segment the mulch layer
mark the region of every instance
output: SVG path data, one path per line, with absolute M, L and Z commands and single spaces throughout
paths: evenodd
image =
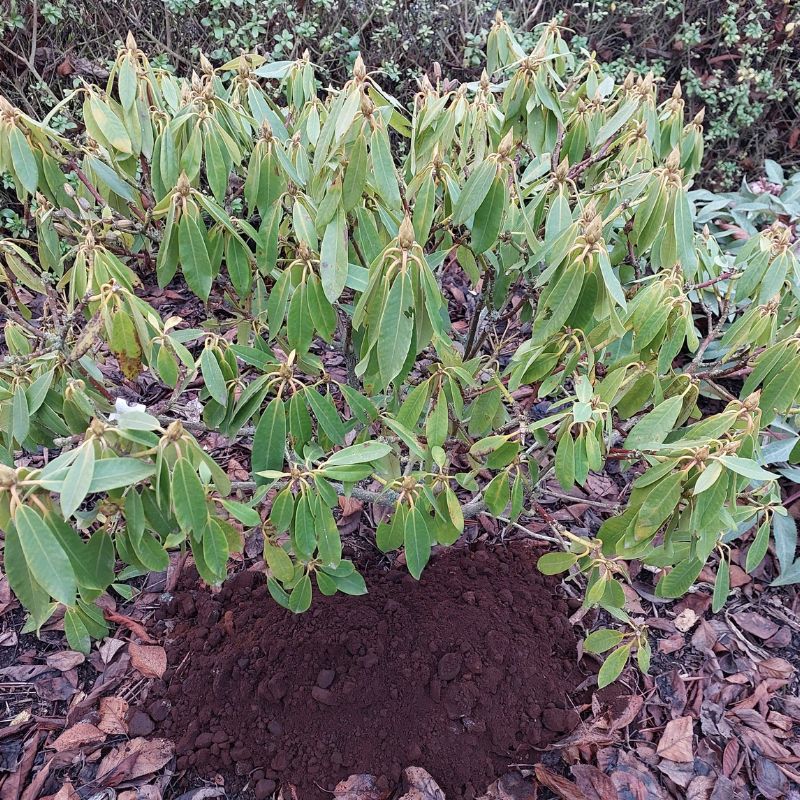
M 370 773 L 396 785 L 406 766 L 426 768 L 449 798 L 472 798 L 513 765 L 533 765 L 546 747 L 578 725 L 576 689 L 587 677 L 576 664 L 576 640 L 567 618 L 567 604 L 555 594 L 557 583 L 535 571 L 536 554 L 522 541 L 506 546 L 455 548 L 436 557 L 417 582 L 401 569 L 366 576 L 370 593 L 361 597 L 316 597 L 310 611 L 295 617 L 270 599 L 263 574 L 242 571 L 214 595 L 189 578 L 157 616 L 156 634 L 164 637 L 169 668 L 150 690 L 149 709 L 158 722 L 155 734 L 176 741 L 177 768 L 207 779 L 222 775 L 226 786 L 257 786 L 257 794 L 292 785 L 301 799 L 328 797 L 339 780 L 356 773 Z

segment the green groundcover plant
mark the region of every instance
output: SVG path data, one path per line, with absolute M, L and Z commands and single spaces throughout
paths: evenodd
M 219 584 L 244 530 L 261 529 L 269 590 L 276 601 L 299 614 L 310 607 L 314 585 L 322 594 L 365 592 L 365 582 L 343 552 L 334 509 L 348 495 L 389 507 L 374 536 L 381 551 L 403 549 L 410 574 L 419 579 L 434 546 L 455 543 L 469 518 L 487 510 L 504 524 L 524 527 L 552 475 L 567 492 L 613 460 L 631 477 L 626 506 L 588 539 L 552 522 L 554 549 L 539 560 L 544 573 L 569 573 L 585 587 L 585 606 L 602 608 L 622 625 L 590 634 L 584 649 L 608 655 L 599 682 L 613 681 L 632 654 L 646 671 L 650 656 L 646 630 L 624 610 L 628 563 L 635 559 L 658 574 L 657 594 L 669 599 L 686 594 L 707 563 L 716 573 L 713 604 L 719 610 L 729 594 L 730 542 L 748 541 L 747 569 L 759 567 L 772 541 L 786 583 L 797 579 L 794 526 L 781 502 L 777 471 L 764 469 L 763 443 L 782 441 L 781 463 L 795 463 L 800 453 L 792 421 L 800 400 L 800 268 L 779 222 L 751 237 L 731 260 L 708 231 L 695 232 L 687 188 L 702 159 L 702 114 L 687 122 L 679 91 L 660 101 L 652 74 L 614 81 L 594 59 L 574 56 L 554 24 L 543 26 L 533 51 L 525 52 L 499 16 L 488 38 L 487 69 L 476 84 L 455 86 L 422 78 L 411 109 L 384 92 L 359 59 L 343 87 L 320 89 L 310 59 L 272 63 L 244 54 L 215 70 L 205 58 L 188 79 L 155 69 L 130 35 L 104 87 L 82 84 L 64 102 L 81 108 L 76 133 L 66 137 L 0 98 L 0 169 L 9 173 L 36 236 L 0 240 L 0 286 L 6 351 L 0 367 L 0 511 L 5 573 L 36 631 L 61 608 L 69 644 L 84 651 L 107 630 L 98 599 L 108 588 L 131 597 L 127 579 L 167 568 L 170 549 L 190 550 L 203 581 Z M 248 443 L 253 480 L 235 483 L 200 445 L 208 430 Z M 479 298 L 464 334 L 454 329 L 442 279 L 456 269 Z M 161 313 L 143 298 L 156 283 L 193 296 L 200 326 Z M 120 400 L 154 382 L 169 390 L 158 411 Z M 181 422 L 173 411 L 199 384 L 200 420 Z M 347 364 L 347 381 L 335 380 L 324 367 L 332 351 Z M 516 398 L 528 386 L 547 408 L 542 416 Z

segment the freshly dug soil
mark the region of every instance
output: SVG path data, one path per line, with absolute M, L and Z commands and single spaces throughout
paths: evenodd
M 534 552 L 523 543 L 492 548 L 453 549 L 434 558 L 418 583 L 402 569 L 366 577 L 370 592 L 364 597 L 316 597 L 309 613 L 295 617 L 270 600 L 262 574 L 245 571 L 229 581 L 217 595 L 201 589 L 179 591 L 166 609 L 166 634 L 169 668 L 148 706 L 157 723 L 156 733 L 176 741 L 179 768 L 207 777 L 221 773 L 230 787 L 295 784 L 300 800 L 326 798 L 339 780 L 353 773 L 371 773 L 395 783 L 406 766 L 422 766 L 438 781 L 449 800 L 480 794 L 511 765 L 538 761 L 540 749 L 571 730 L 578 723 L 569 695 L 585 677 L 576 665 L 576 641 L 567 620 L 567 604 L 555 595 L 555 583 L 536 572 Z

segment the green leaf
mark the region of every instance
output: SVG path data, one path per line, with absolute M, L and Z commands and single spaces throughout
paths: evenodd
M 18 386 L 14 392 L 12 402 L 12 434 L 14 439 L 21 444 L 27 439 L 30 428 L 30 415 L 26 393 L 22 386 Z
M 94 441 L 88 441 L 79 448 L 79 452 L 69 470 L 63 482 L 60 497 L 60 507 L 65 518 L 69 518 L 78 508 L 88 494 L 94 474 L 95 458 Z
M 712 604 L 712 611 L 717 614 L 724 605 L 730 592 L 730 572 L 728 559 L 725 557 L 721 557 L 717 572 L 713 593 Z
M 229 514 L 247 527 L 258 527 L 261 523 L 261 518 L 259 512 L 250 506 L 237 501 L 227 500 L 222 499 L 222 504 Z
M 787 513 L 776 513 L 772 514 L 772 526 L 775 551 L 781 570 L 781 577 L 794 563 L 797 547 L 797 525 L 794 519 Z
M 675 395 L 662 402 L 635 424 L 625 440 L 624 445 L 626 449 L 636 450 L 663 443 L 667 436 L 672 430 L 680 414 L 683 404 L 683 396 Z
M 323 236 L 320 253 L 320 275 L 322 287 L 326 298 L 331 303 L 337 302 L 346 285 L 349 269 L 347 239 L 347 231 L 344 212 L 340 210 L 326 226 Z
M 354 571 L 345 576 L 337 576 L 333 578 L 337 589 L 346 594 L 353 596 L 359 596 L 367 593 L 367 588 L 364 579 L 359 573 Z
M 600 129 L 595 133 L 594 140 L 595 144 L 602 144 L 620 130 L 625 123 L 628 122 L 639 107 L 641 101 L 638 96 L 634 96 L 621 105 L 614 115 L 602 125 Z
M 210 570 L 222 580 L 225 576 L 225 570 L 229 553 L 227 537 L 221 525 L 217 520 L 211 519 L 202 538 L 203 557 Z
M 342 553 L 342 545 L 339 532 L 331 510 L 320 500 L 317 507 L 316 521 L 318 533 L 318 555 L 324 567 L 335 567 L 341 561 Z
M 368 162 L 367 153 L 367 143 L 364 134 L 360 133 L 353 144 L 345 174 L 342 192 L 343 207 L 346 212 L 350 211 L 360 202 L 366 179 Z
M 495 476 L 486 487 L 484 491 L 484 497 L 488 508 L 491 513 L 496 516 L 501 514 L 508 504 L 510 497 L 510 488 L 508 478 L 508 473 L 504 471 Z
M 480 206 L 475 213 L 472 228 L 472 248 L 476 254 L 482 254 L 491 248 L 497 240 L 507 204 L 507 188 L 502 176 L 496 176 L 493 180 L 489 190 Z
M 66 610 L 64 617 L 64 631 L 70 648 L 85 655 L 89 655 L 91 648 L 91 638 L 88 630 L 77 609 L 71 608 Z
M 564 572 L 577 563 L 578 559 L 578 555 L 567 552 L 554 552 L 542 555 L 537 562 L 537 566 L 540 572 L 546 575 L 554 575 Z
M 366 442 L 350 446 L 338 451 L 329 457 L 321 466 L 348 465 L 368 463 L 379 460 L 387 455 L 391 452 L 391 447 L 387 444 L 380 442 Z
M 278 547 L 265 540 L 264 547 L 264 558 L 271 572 L 277 580 L 285 583 L 291 581 L 294 575 L 294 565 L 289 556 L 283 548 Z
M 54 535 L 37 511 L 23 504 L 17 509 L 14 519 L 15 524 L 28 567 L 34 580 L 56 600 L 65 605 L 69 606 L 75 603 L 77 588 L 76 577 L 67 555 Z
M 323 396 L 315 389 L 308 386 L 305 390 L 305 395 L 323 431 L 334 444 L 342 444 L 345 437 L 345 428 L 330 395 Z
M 226 406 L 228 401 L 228 396 L 225 379 L 216 357 L 212 348 L 208 347 L 204 347 L 200 360 L 201 369 L 205 385 L 213 399 L 222 406 Z
M 151 464 L 145 463 L 140 459 L 125 457 L 101 459 L 95 462 L 93 475 L 89 490 L 90 494 L 106 492 L 115 489 L 132 485 L 148 478 L 154 474 L 156 468 Z
M 419 509 L 415 507 L 406 514 L 404 529 L 404 538 L 406 561 L 410 574 L 418 580 L 430 557 L 431 551 L 431 539 L 427 530 L 426 521 Z
M 689 589 L 698 577 L 703 567 L 703 562 L 693 556 L 678 563 L 666 576 L 662 577 L 658 584 L 658 592 L 661 597 L 676 598 L 683 596 Z
M 317 545 L 316 524 L 310 491 L 303 491 L 296 502 L 293 532 L 293 539 L 296 553 L 305 559 L 310 559 L 313 555 Z
M 443 489 L 443 494 L 451 523 L 459 532 L 463 532 L 464 528 L 464 521 L 463 510 L 460 503 L 453 490 L 448 485 Z
M 406 312 L 412 303 L 411 278 L 406 274 L 400 274 L 394 281 L 389 291 L 384 309 L 379 322 L 377 345 L 378 364 L 382 382 L 386 386 L 401 372 L 411 345 L 414 319 Z
M 777 479 L 776 475 L 761 468 L 753 460 L 736 456 L 724 455 L 719 457 L 719 461 L 724 464 L 727 468 L 739 474 L 752 480 L 763 481 L 772 481 Z
M 91 111 L 91 115 L 96 123 L 102 136 L 115 148 L 123 153 L 132 154 L 133 150 L 130 137 L 122 122 L 106 103 L 93 94 L 89 99 L 89 107 Z
M 194 468 L 187 458 L 182 457 L 177 460 L 173 471 L 172 490 L 173 505 L 177 521 L 183 531 L 192 532 L 197 539 L 202 540 L 209 518 L 204 488 Z
M 452 221 L 454 225 L 461 225 L 474 216 L 478 209 L 484 201 L 492 186 L 497 170 L 496 164 L 490 160 L 485 160 L 474 169 L 465 183 L 453 208 Z
M 385 553 L 397 549 L 403 545 L 405 533 L 406 506 L 398 506 L 393 516 L 389 522 L 383 521 L 380 522 L 376 531 L 376 543 L 380 551 Z
M 449 419 L 448 409 L 446 396 L 443 390 L 440 390 L 433 408 L 430 412 L 426 424 L 426 436 L 428 447 L 443 447 L 448 433 Z
M 621 643 L 624 637 L 623 633 L 612 629 L 604 628 L 595 631 L 588 635 L 584 641 L 583 647 L 584 651 L 591 653 L 598 654 L 605 652 L 615 647 Z
M 278 493 L 273 502 L 270 514 L 270 520 L 275 528 L 277 533 L 282 533 L 288 530 L 291 524 L 295 511 L 295 499 L 290 488 L 288 486 Z
M 269 470 L 281 470 L 284 466 L 286 442 L 286 418 L 284 404 L 282 400 L 276 397 L 268 404 L 261 417 L 254 433 L 251 458 L 251 466 L 254 473 Z
M 767 552 L 769 541 L 770 526 L 768 520 L 765 519 L 761 524 L 747 553 L 746 559 L 745 568 L 748 573 L 752 573 L 762 562 Z
M 629 644 L 619 648 L 611 653 L 604 662 L 598 674 L 598 688 L 602 689 L 615 681 L 622 672 L 629 658 L 631 650 L 631 645 Z
M 306 573 L 300 580 L 294 588 L 289 597 L 289 609 L 294 613 L 298 614 L 307 611 L 311 604 L 312 596 L 312 585 L 309 577 Z
M 373 131 L 370 142 L 370 149 L 373 163 L 375 186 L 380 196 L 391 209 L 399 209 L 401 205 L 400 196 L 395 168 L 391 153 L 390 145 L 387 131 L 381 126 Z
M 556 452 L 555 467 L 556 476 L 561 486 L 565 491 L 569 491 L 573 488 L 575 481 L 575 444 L 570 432 L 566 431 L 559 439 Z
M 638 517 L 638 525 L 648 528 L 658 528 L 675 510 L 680 502 L 684 480 L 687 475 L 684 471 L 670 473 L 652 485 L 639 510 Z
M 44 623 L 49 615 L 50 595 L 37 582 L 29 568 L 22 547 L 19 534 L 15 525 L 9 525 L 5 533 L 4 556 L 4 567 L 9 584 L 15 595 L 30 613 L 37 627 Z
M 181 215 L 178 225 L 178 238 L 180 261 L 185 279 L 192 292 L 204 301 L 208 300 L 212 284 L 213 272 L 207 248 L 206 235 L 205 229 L 192 213 L 187 212 Z
M 35 194 L 38 184 L 38 167 L 36 159 L 26 138 L 16 125 L 12 122 L 6 127 L 10 152 L 10 163 L 16 176 L 24 189 L 30 194 Z

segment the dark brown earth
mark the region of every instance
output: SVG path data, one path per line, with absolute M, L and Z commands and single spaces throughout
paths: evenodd
M 248 784 L 266 790 L 277 784 L 295 784 L 301 798 L 324 798 L 340 779 L 355 773 L 372 773 L 396 783 L 404 766 L 421 766 L 431 773 L 449 798 L 473 797 L 512 766 L 538 761 L 543 748 L 572 729 L 578 721 L 569 696 L 585 677 L 576 665 L 576 642 L 567 619 L 567 604 L 555 595 L 556 583 L 535 571 L 536 554 L 522 542 L 493 548 L 453 549 L 435 558 L 418 583 L 402 569 L 366 577 L 370 592 L 364 597 L 316 597 L 309 613 L 295 617 L 270 600 L 262 574 L 245 571 L 229 581 L 217 595 L 199 588 L 179 591 L 164 611 L 169 669 L 150 695 L 149 710 L 156 723 L 156 734 L 176 741 L 179 768 L 208 778 L 221 773 L 229 787 Z

